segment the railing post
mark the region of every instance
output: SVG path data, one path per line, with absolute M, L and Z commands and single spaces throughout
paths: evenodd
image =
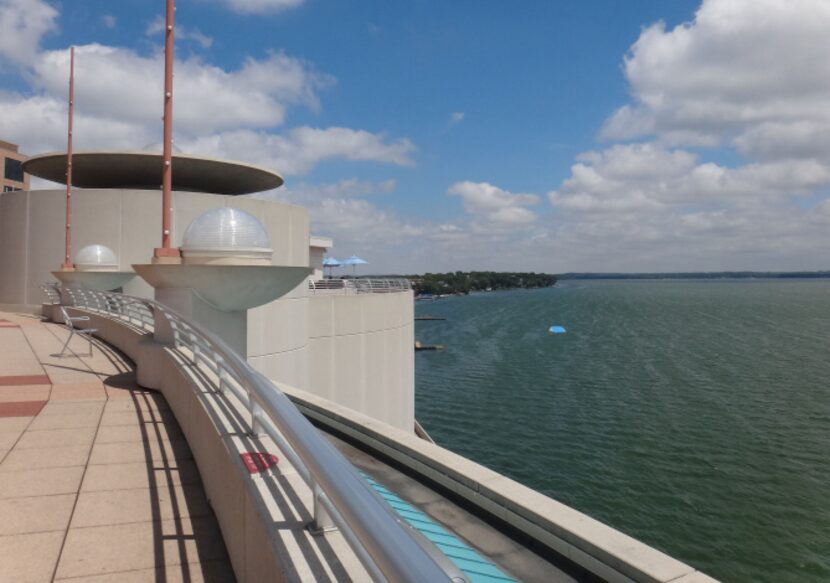
M 198 365 L 199 360 L 200 356 L 200 348 L 197 342 L 195 333 L 191 332 L 189 336 L 191 344 L 192 358 L 193 363 Z
M 249 410 L 251 418 L 250 423 L 250 437 L 256 437 L 262 433 L 262 425 L 260 419 L 263 413 L 263 412 L 259 405 L 254 401 L 253 397 L 249 394 Z
M 318 484 L 314 483 L 312 487 L 313 493 L 313 519 L 308 528 L 313 535 L 323 535 L 328 532 L 336 531 L 337 529 L 329 513 L 323 505 L 321 499 L 324 494 Z
M 217 373 L 218 381 L 217 387 L 215 392 L 218 393 L 224 394 L 225 390 L 224 386 L 226 373 L 224 366 L 224 359 L 218 354 L 215 351 L 213 355 L 213 360 L 215 364 Z
M 224 395 L 227 393 L 228 387 L 227 388 L 228 379 L 227 381 L 228 374 L 222 364 L 221 360 L 218 360 L 217 362 L 219 382 L 218 385 L 218 392 Z

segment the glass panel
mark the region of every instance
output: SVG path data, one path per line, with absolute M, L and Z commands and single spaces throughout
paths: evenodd
M 5 158 L 5 179 L 22 182 L 24 175 L 21 161 L 9 158 Z

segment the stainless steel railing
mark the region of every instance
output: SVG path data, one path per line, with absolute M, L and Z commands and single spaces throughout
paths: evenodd
M 309 280 L 309 288 L 314 295 L 319 292 L 326 293 L 355 294 L 370 293 L 386 293 L 407 291 L 412 289 L 411 282 L 403 278 L 355 278 L 351 279 L 337 279 Z
M 61 301 L 59 289 L 57 285 L 53 283 L 46 283 L 41 285 L 41 289 L 46 297 L 46 304 L 53 305 L 59 305 Z
M 275 442 L 312 490 L 314 502 L 314 521 L 317 527 L 337 526 L 374 581 L 409 582 L 438 581 L 467 582 L 466 577 L 439 550 L 399 517 L 385 501 L 371 489 L 355 469 L 318 431 L 275 384 L 253 368 L 218 337 L 164 305 L 154 301 L 115 293 L 63 287 L 61 291 L 64 302 L 93 313 L 100 313 L 147 331 L 154 331 L 157 319 L 162 317 L 174 332 L 173 348 L 179 351 L 195 365 L 204 365 L 218 377 L 218 393 L 235 396 L 248 409 L 252 434 L 265 433 Z

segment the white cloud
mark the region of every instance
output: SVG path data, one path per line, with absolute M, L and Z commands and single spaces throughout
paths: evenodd
M 283 186 L 276 192 L 272 191 L 265 196 L 270 197 L 276 197 L 291 203 L 305 206 L 318 203 L 326 199 L 341 199 L 358 198 L 382 194 L 388 194 L 394 191 L 397 185 L 395 179 L 390 179 L 378 182 L 362 180 L 355 178 L 341 179 L 335 183 L 313 184 L 302 183 Z
M 237 70 L 228 71 L 193 57 L 176 62 L 174 111 L 177 131 L 187 134 L 201 134 L 241 127 L 266 128 L 278 126 L 283 122 L 287 105 L 301 104 L 314 108 L 319 106 L 317 90 L 331 83 L 331 78 L 316 72 L 304 62 L 280 52 L 271 54 L 262 59 L 247 58 Z M 139 123 L 157 123 L 159 117 L 164 67 L 162 53 L 143 56 L 130 49 L 93 44 L 76 47 L 76 106 L 80 111 L 94 112 L 97 117 Z M 48 95 L 64 96 L 68 66 L 68 50 L 42 52 L 33 62 L 29 76 L 31 85 Z
M 38 51 L 41 38 L 46 34 L 56 30 L 57 10 L 43 0 L 0 0 L 0 60 L 7 60 L 14 64 L 20 64 L 28 62 Z
M 827 57 L 826 32 L 830 26 L 830 4 L 824 0 L 704 0 L 693 21 L 668 30 L 661 21 L 645 29 L 625 59 L 625 72 L 635 103 L 620 108 L 606 123 L 601 134 L 604 139 L 629 139 L 656 134 L 665 143 L 710 146 L 735 140 L 744 153 L 754 154 L 753 141 L 748 133 L 764 126 L 764 148 L 769 154 L 775 150 L 775 136 L 780 134 L 791 137 L 805 131 L 804 122 L 810 123 L 810 132 L 826 135 L 830 126 L 830 110 L 827 106 L 827 97 L 830 93 L 830 61 Z M 827 146 L 823 138 L 815 146 Z M 792 144 L 784 143 L 785 152 Z
M 822 0 L 704 0 L 692 21 L 669 30 L 662 22 L 644 29 L 626 57 L 624 69 L 633 100 L 608 118 L 599 137 L 606 140 L 650 140 L 644 143 L 622 143 L 578 156 L 569 177 L 547 196 L 556 211 L 549 230 L 540 243 L 562 251 L 572 270 L 611 270 L 826 269 L 825 250 L 830 243 L 826 190 L 830 187 L 830 61 L 826 57 L 826 31 L 830 24 L 830 4 Z M 740 160 L 732 166 L 706 159 L 710 158 Z
M 540 198 L 533 194 L 515 194 L 485 182 L 477 183 L 468 181 L 454 183 L 448 190 L 448 195 L 461 197 L 465 211 L 486 222 L 504 225 L 526 225 L 535 221 L 537 217 L 535 213 L 525 207 L 537 204 Z
M 292 8 L 299 6 L 304 3 L 304 0 L 221 0 L 229 9 L 242 14 L 274 14 Z
M 204 49 L 210 48 L 213 43 L 213 38 L 202 33 L 199 29 L 193 28 L 193 29 L 177 24 L 175 27 L 175 41 L 191 40 Z M 145 30 L 146 36 L 154 36 L 164 33 L 166 26 L 166 19 L 158 14 L 148 25 Z
M 694 155 L 682 150 L 668 150 L 651 143 L 620 145 L 582 155 L 558 190 L 549 193 L 549 200 L 557 211 L 556 227 L 550 234 L 547 244 L 566 252 L 572 269 L 619 271 L 749 269 L 817 269 L 824 266 L 822 250 L 830 243 L 830 233 L 819 227 L 824 210 L 803 210 L 792 202 L 795 197 L 810 197 L 820 188 L 830 185 L 830 167 L 812 159 L 751 163 L 732 168 L 708 162 L 700 163 Z
M 465 112 L 452 112 L 450 116 L 449 122 L 450 126 L 456 125 L 464 120 L 465 116 Z
M 237 68 L 225 69 L 194 56 L 176 59 L 174 138 L 179 149 L 189 153 L 225 156 L 265 165 L 285 175 L 305 174 L 321 161 L 338 159 L 412 165 L 415 146 L 407 138 L 389 138 L 385 134 L 344 127 L 297 127 L 277 133 L 290 106 L 304 106 L 315 111 L 320 109 L 318 92 L 336 82 L 332 76 L 318 72 L 310 63 L 274 50 L 262 58 L 248 57 Z M 160 141 L 164 54 L 159 50 L 147 55 L 128 48 L 95 44 L 76 46 L 75 144 L 78 149 L 101 148 L 138 149 Z M 19 143 L 24 151 L 35 152 L 64 149 L 66 120 L 66 88 L 69 65 L 69 50 L 33 51 L 25 63 L 17 63 L 22 77 L 29 85 L 28 93 L 0 92 L 0 133 L 7 139 Z M 164 27 L 159 18 L 148 26 L 149 35 Z M 37 48 L 37 35 L 33 35 L 30 46 Z M 58 13 L 46 11 L 52 20 Z M 194 39 L 193 31 L 184 33 Z
M 237 70 L 225 70 L 194 57 L 177 61 L 174 106 L 176 142 L 183 151 L 236 158 L 262 164 L 289 175 L 306 173 L 320 161 L 338 158 L 349 160 L 411 165 L 415 146 L 405 138 L 393 139 L 363 130 L 339 127 L 318 128 L 299 127 L 277 134 L 272 131 L 282 125 L 288 105 L 299 104 L 315 109 L 319 107 L 318 90 L 332 83 L 332 77 L 316 72 L 308 63 L 275 51 L 262 59 L 247 58 Z M 76 47 L 76 143 L 79 148 L 95 147 L 137 149 L 159 140 L 162 85 L 163 55 L 159 52 L 146 57 L 130 49 L 93 44 Z M 40 52 L 26 69 L 30 85 L 38 91 L 33 97 L 12 93 L 0 94 L 0 130 L 6 138 L 16 141 L 29 151 L 60 149 L 65 139 L 65 96 L 68 65 L 68 50 Z
M 104 14 L 101 18 L 101 22 L 106 28 L 113 29 L 117 26 L 117 19 L 114 15 L 108 14 Z
M 39 153 L 64 149 L 66 145 L 67 112 L 65 99 L 49 96 L 22 96 L 16 93 L 0 92 L 0 133 L 4 138 L 21 145 L 21 150 L 28 153 Z M 140 149 L 145 145 L 159 140 L 160 130 L 155 128 L 156 124 L 146 125 L 93 115 L 81 109 L 76 111 L 75 122 L 74 141 L 78 149 L 101 148 L 126 149 Z
M 416 148 L 407 138 L 388 140 L 385 135 L 341 127 L 317 128 L 303 126 L 278 134 L 248 130 L 224 132 L 179 142 L 183 150 L 215 156 L 242 159 L 273 168 L 286 174 L 295 175 L 305 174 L 319 162 L 330 159 L 379 162 L 405 166 L 413 165 L 411 156 Z
M 368 34 L 375 38 L 379 38 L 383 36 L 383 28 L 378 25 L 371 22 L 367 23 Z
M 395 187 L 394 181 L 372 182 L 350 179 L 333 183 L 313 185 L 302 184 L 295 187 L 282 188 L 255 196 L 303 205 L 309 212 L 311 231 L 317 235 L 333 237 L 334 247 L 329 251 L 330 256 L 342 258 L 355 253 L 369 261 L 370 265 L 362 268 L 362 273 L 400 273 L 404 266 L 402 259 L 407 257 L 412 246 L 429 232 L 428 224 L 416 224 L 401 217 L 393 211 L 384 209 L 360 197 L 381 192 L 390 193 Z

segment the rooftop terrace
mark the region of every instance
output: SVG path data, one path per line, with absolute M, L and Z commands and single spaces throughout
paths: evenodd
M 62 580 L 85 581 L 96 575 L 109 575 L 120 581 L 234 581 L 234 576 L 214 514 L 207 500 L 191 451 L 163 396 L 137 387 L 132 362 L 107 345 L 96 341 L 89 357 L 85 339 L 74 338 L 65 357 L 56 357 L 68 333 L 66 328 L 29 316 L 0 314 L 0 531 L 0 580 L 17 582 Z
M 712 583 L 713 579 L 574 510 L 412 434 L 287 385 L 278 388 L 214 340 L 159 303 L 116 294 L 67 289 L 70 300 L 98 331 L 89 357 L 85 338 L 75 337 L 65 358 L 57 355 L 68 335 L 67 328 L 30 316 L 0 312 L 0 550 L 0 580 L 23 581 L 85 580 L 150 581 L 369 581 L 399 568 L 383 560 L 428 555 L 404 566 L 390 580 L 446 580 L 497 583 L 513 581 L 640 581 L 652 583 Z M 409 533 L 389 554 L 377 545 L 391 540 L 396 528 Z M 288 398 L 324 432 L 322 440 Z M 43 307 L 55 319 L 61 307 L 53 304 Z M 173 342 L 162 340 L 171 324 L 176 331 Z M 345 467 L 333 483 L 326 472 Z M 420 577 L 437 566 L 438 578 Z M 406 539 L 418 546 L 403 553 Z M 137 380 L 160 391 L 139 388 Z M 338 457 L 332 445 L 352 463 Z M 335 524 L 341 528 L 314 531 Z

